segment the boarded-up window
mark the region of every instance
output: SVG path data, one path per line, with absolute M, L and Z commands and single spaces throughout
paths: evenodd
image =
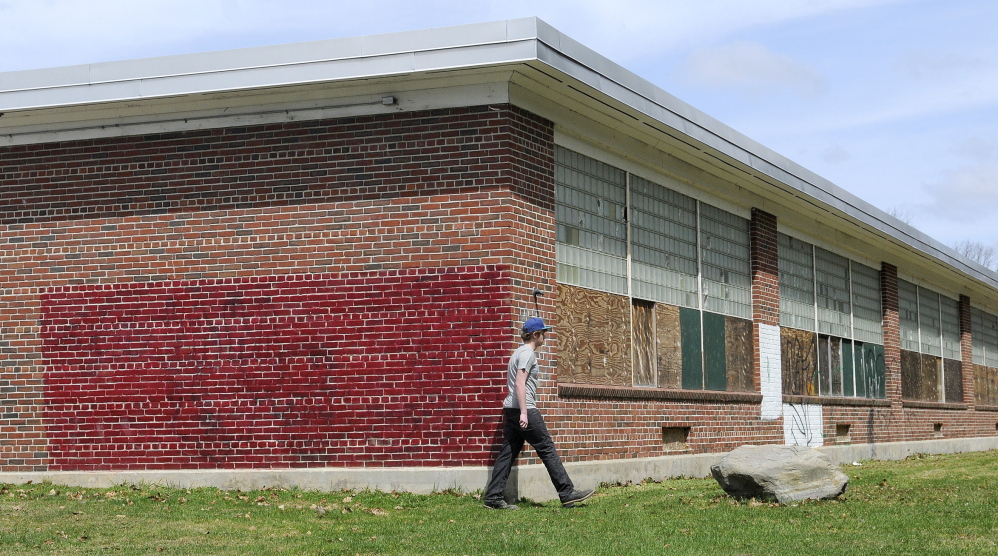
M 656 386 L 656 364 L 655 303 L 647 301 L 635 299 L 632 302 L 633 359 L 633 386 Z
M 962 371 L 960 339 L 959 302 L 926 288 L 899 279 L 899 300 L 902 348 L 901 366 L 902 398 L 923 401 L 949 401 L 962 402 Z
M 556 307 L 558 320 L 557 328 L 558 380 L 562 382 L 622 386 L 632 385 L 631 366 L 631 356 L 630 303 L 627 297 L 563 284 L 559 284 Z
M 780 283 L 781 325 L 784 329 L 797 328 L 800 334 L 787 332 L 782 344 L 785 372 L 798 373 L 785 382 L 795 394 L 808 395 L 885 397 L 880 277 L 879 271 L 782 233 L 778 235 Z M 813 349 L 801 350 L 805 336 Z
M 556 235 L 557 280 L 562 283 L 576 285 L 621 294 L 627 294 L 627 277 L 626 172 L 567 149 L 556 147 L 555 155 Z
M 557 279 L 566 294 L 565 304 L 558 303 L 559 319 L 564 318 L 569 326 L 559 323 L 559 378 L 563 380 L 616 385 L 627 379 L 623 385 L 716 390 L 754 390 L 749 220 L 693 199 L 670 188 L 558 146 L 555 157 Z M 621 328 L 611 322 L 620 317 L 620 303 L 627 303 L 627 339 L 607 335 Z M 681 185 L 673 179 L 661 177 L 665 185 Z M 609 305 L 601 309 L 593 304 L 601 298 Z M 574 290 L 595 290 L 587 294 Z

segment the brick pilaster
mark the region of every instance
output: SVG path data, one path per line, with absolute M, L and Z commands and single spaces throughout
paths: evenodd
M 892 405 L 900 407 L 901 402 L 901 375 L 900 354 L 901 350 L 899 312 L 898 283 L 897 267 L 882 261 L 881 274 L 881 290 L 883 321 L 883 335 L 885 359 L 885 372 L 886 394 Z
M 969 296 L 964 295 L 960 295 L 959 303 L 960 308 L 961 356 L 962 367 L 963 401 L 969 406 L 973 407 L 975 403 L 975 391 L 973 362 L 972 339 L 971 309 Z
M 760 350 L 760 324 L 779 326 L 780 315 L 777 217 L 753 207 L 750 225 L 750 237 L 752 284 L 754 358 L 755 383 L 757 392 L 761 384 L 762 356 Z

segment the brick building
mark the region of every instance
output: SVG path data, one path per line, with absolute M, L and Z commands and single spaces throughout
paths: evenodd
M 420 489 L 417 483 L 478 489 L 498 444 L 506 357 L 517 342 L 517 323 L 537 312 L 558 328 L 543 360 L 542 406 L 564 460 L 604 481 L 627 460 L 633 473 L 754 442 L 857 447 L 874 456 L 904 446 L 943 451 L 998 445 L 998 276 L 698 111 L 533 18 L 418 32 L 0 74 L 0 480 L 164 477 L 194 485 L 225 469 L 230 479 L 266 469 L 272 482 Z M 299 479 L 304 468 L 323 474 L 318 483 Z

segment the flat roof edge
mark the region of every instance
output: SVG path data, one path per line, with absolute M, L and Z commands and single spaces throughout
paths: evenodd
M 973 279 L 998 289 L 998 275 L 816 174 L 724 124 L 564 34 L 537 17 L 291 44 L 13 72 L 0 73 L 0 112 L 48 108 L 282 86 L 506 64 L 539 61 L 638 112 L 755 171 L 891 237 Z

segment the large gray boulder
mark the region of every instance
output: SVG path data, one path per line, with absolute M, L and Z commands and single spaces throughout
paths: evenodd
M 848 484 L 848 477 L 825 455 L 811 448 L 795 446 L 758 446 L 746 445 L 733 450 L 718 463 L 711 467 L 712 476 L 729 495 L 740 498 L 754 498 L 762 500 L 774 500 L 780 503 L 785 503 L 807 499 L 832 499 L 844 493 Z

